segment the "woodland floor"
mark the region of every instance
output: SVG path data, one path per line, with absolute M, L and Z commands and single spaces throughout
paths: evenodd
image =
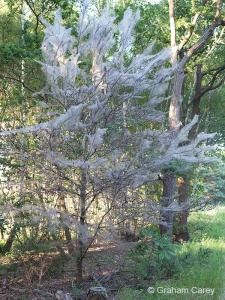
M 1 266 L 5 272 L 2 271 L 0 275 L 0 300 L 36 300 L 43 299 L 47 300 L 55 299 L 55 291 L 62 290 L 72 296 L 72 299 L 80 299 L 75 297 L 76 289 L 74 284 L 75 280 L 75 263 L 73 259 L 64 263 L 57 254 L 50 254 L 50 255 L 36 258 L 34 257 L 24 258 L 20 257 L 19 261 L 12 262 L 9 258 L 5 257 L 1 258 Z M 119 300 L 116 296 L 121 288 L 126 287 L 132 287 L 133 277 L 132 273 L 128 269 L 128 263 L 127 256 L 135 246 L 135 242 L 118 242 L 120 243 L 99 244 L 92 247 L 89 251 L 84 263 L 84 269 L 85 281 L 81 289 L 84 295 L 90 287 L 98 286 L 99 281 L 106 289 L 109 299 Z M 41 277 L 41 272 L 46 274 Z M 10 262 L 10 268 L 8 266 Z

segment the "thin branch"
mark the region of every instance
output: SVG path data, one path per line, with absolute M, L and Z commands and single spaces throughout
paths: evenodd
M 196 43 L 188 50 L 186 55 L 183 58 L 180 63 L 182 67 L 183 66 L 184 67 L 187 63 L 198 50 L 205 45 L 205 44 L 208 40 L 208 39 L 212 37 L 214 32 L 215 28 L 222 25 L 223 27 L 225 24 L 225 19 L 221 19 L 221 20 L 216 21 L 207 28 L 204 33 Z
M 100 220 L 98 224 L 97 229 L 96 228 L 95 232 L 90 241 L 86 247 L 86 248 L 82 255 L 82 258 L 84 258 L 87 252 L 92 244 L 98 233 L 101 227 L 101 225 L 104 220 L 106 216 L 112 209 L 112 207 L 110 207 L 103 215 Z
M 170 22 L 171 38 L 171 45 L 172 47 L 176 46 L 176 34 L 175 19 L 174 4 L 174 0 L 169 0 L 169 14 Z
M 190 27 L 189 31 L 186 36 L 181 42 L 178 47 L 178 51 L 181 51 L 184 46 L 190 39 L 192 35 L 198 19 L 201 14 L 199 11 L 194 17 Z
M 34 91 L 25 84 L 26 83 L 21 80 L 14 77 L 6 76 L 3 77 L 6 79 L 12 80 L 18 82 L 25 88 L 31 92 L 34 93 Z
M 35 32 L 37 35 L 37 31 L 39 23 L 40 23 L 42 24 L 40 20 L 39 19 L 39 18 L 41 14 L 41 12 L 37 14 L 34 9 L 31 5 L 29 1 L 25 0 L 26 4 L 27 4 L 34 15 L 36 19 Z
M 208 92 L 212 90 L 214 90 L 221 86 L 225 81 L 225 74 L 222 78 L 215 86 L 214 84 L 216 81 L 218 77 L 221 73 L 221 72 L 225 70 L 225 65 L 222 66 L 222 67 L 209 70 L 208 71 L 201 74 L 202 77 L 209 74 L 211 72 L 216 71 L 209 82 L 203 87 L 202 86 L 201 91 L 194 95 L 192 99 L 188 104 L 185 110 L 186 112 L 188 109 L 192 104 L 195 100 L 199 99 Z
M 221 0 L 217 0 L 216 7 L 216 11 L 215 18 L 218 18 L 220 14 L 221 8 L 221 3 L 222 5 Z

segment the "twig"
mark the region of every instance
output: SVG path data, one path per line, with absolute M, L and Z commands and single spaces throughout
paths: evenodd
M 28 289 L 24 288 L 18 288 L 10 286 L 8 286 L 8 290 L 9 289 L 15 292 L 20 293 L 27 293 L 28 291 Z M 40 294 L 49 296 L 54 297 L 54 294 L 51 293 L 43 290 L 37 289 L 32 289 L 34 290 L 29 289 L 29 292 L 33 292 L 32 291 L 40 293 Z
M 112 272 L 109 274 L 103 276 L 99 281 L 101 283 L 106 283 L 111 280 L 112 276 L 115 274 L 120 272 L 119 268 L 118 270 L 116 270 Z

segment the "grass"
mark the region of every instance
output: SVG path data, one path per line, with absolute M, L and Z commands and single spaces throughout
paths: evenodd
M 189 225 L 191 236 L 191 242 L 185 243 L 183 245 L 177 252 L 177 262 L 179 265 L 179 271 L 170 278 L 166 280 L 157 280 L 154 284 L 149 281 L 149 287 L 154 288 L 154 293 L 148 293 L 147 289 L 134 290 L 125 288 L 120 291 L 119 298 L 121 300 L 147 300 L 151 299 L 160 300 L 168 299 L 169 300 L 189 300 L 193 299 L 200 300 L 221 300 L 225 299 L 225 295 L 224 291 L 225 285 L 225 227 L 225 206 L 221 206 L 209 211 L 192 213 L 189 218 Z

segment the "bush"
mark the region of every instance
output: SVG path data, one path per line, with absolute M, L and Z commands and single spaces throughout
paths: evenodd
M 178 260 L 176 256 L 176 250 L 181 247 L 178 245 L 172 244 L 169 238 L 165 236 L 161 236 L 159 230 L 157 226 L 152 225 L 145 228 L 141 231 L 140 240 L 134 251 L 129 256 L 132 262 L 132 269 L 136 276 L 140 281 L 147 280 L 155 281 L 160 279 L 164 279 L 172 276 L 177 273 L 181 271 L 181 267 Z

